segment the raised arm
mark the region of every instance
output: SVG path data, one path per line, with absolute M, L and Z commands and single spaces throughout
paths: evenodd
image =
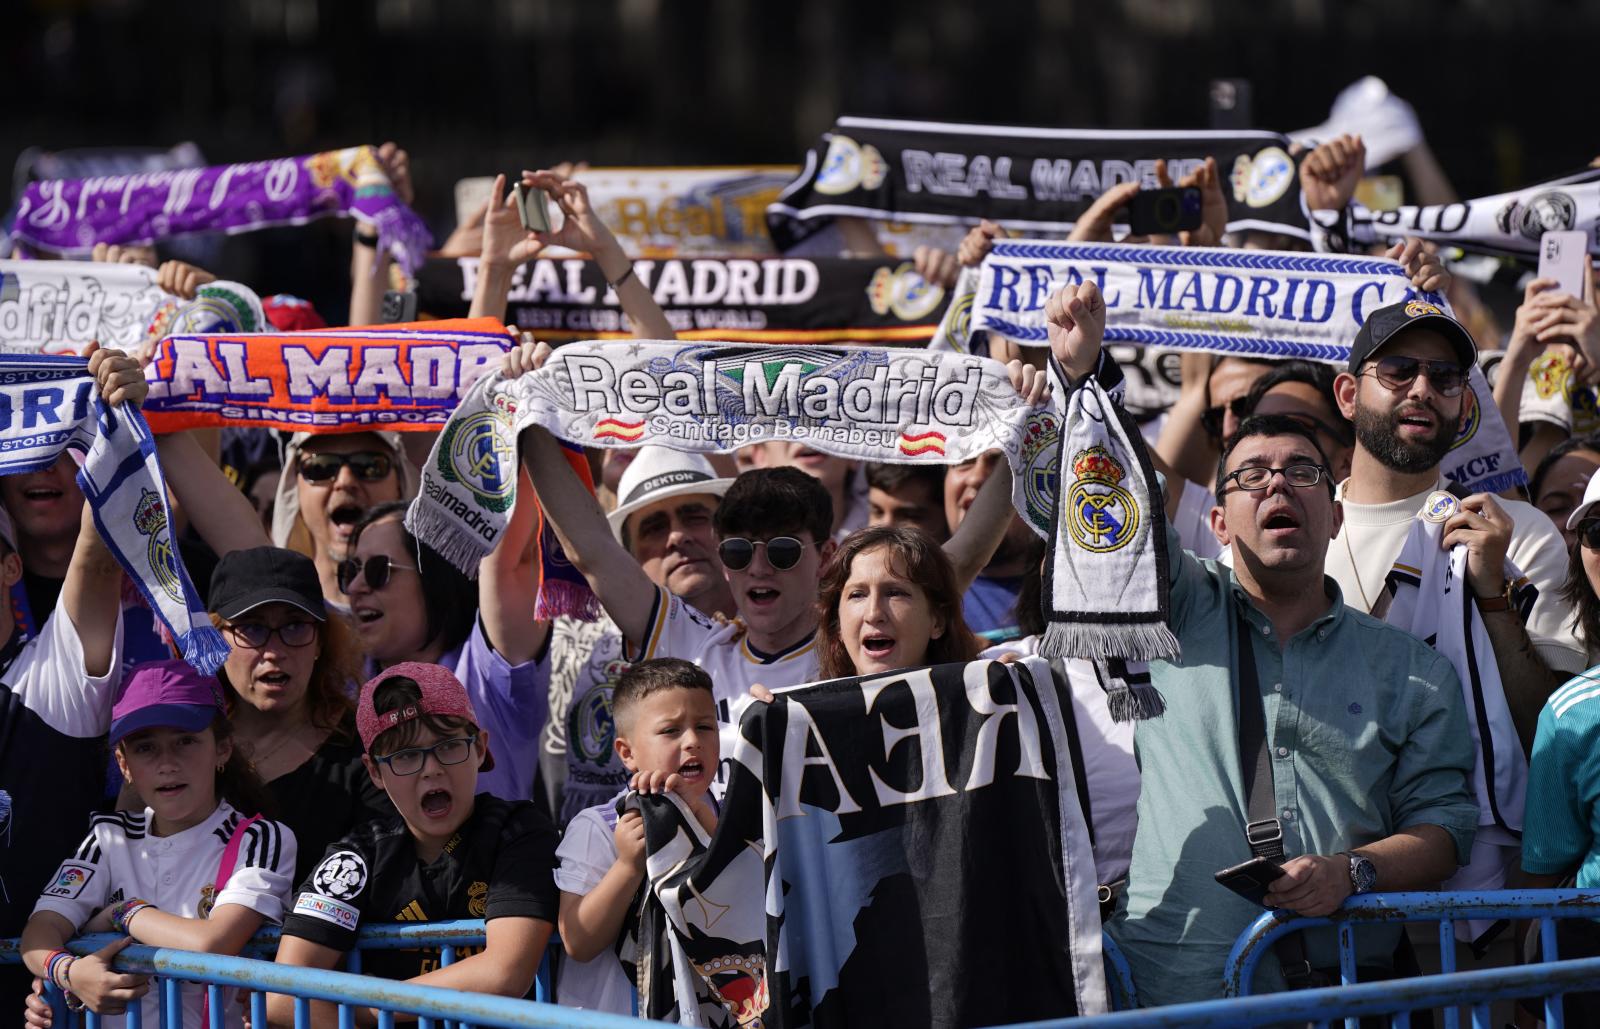
M 543 170 L 523 173 L 523 184 L 545 190 L 564 215 L 560 229 L 545 233 L 536 233 L 535 238 L 543 244 L 563 246 L 590 254 L 616 293 L 622 309 L 632 323 L 637 339 L 675 339 L 675 332 L 653 295 L 633 271 L 633 263 L 610 230 L 591 207 L 585 186 L 576 180 Z
M 650 626 L 650 618 L 658 595 L 657 588 L 631 554 L 615 539 L 599 502 L 581 482 L 562 453 L 558 441 L 543 428 L 531 427 L 522 433 L 519 442 L 522 466 L 530 477 L 544 511 L 569 559 L 585 578 L 601 604 L 628 641 L 638 645 L 646 639 Z M 523 344 L 506 355 L 504 369 L 507 377 L 525 374 L 540 366 L 551 351 L 546 344 Z
M 389 279 L 390 255 L 379 250 L 364 234 L 368 231 L 358 225 L 352 245 L 351 284 L 348 325 L 359 326 L 378 324 L 382 318 L 382 303 Z M 408 206 L 414 199 L 407 152 L 392 142 L 386 142 L 376 150 L 376 156 L 397 195 Z
M 198 534 L 219 557 L 236 550 L 270 545 L 271 541 L 249 499 L 228 480 L 213 458 L 205 452 L 192 432 L 166 433 L 156 437 L 157 450 L 169 488 Z
M 480 616 L 488 642 L 509 664 L 518 665 L 531 660 L 540 652 L 550 631 L 550 622 L 534 619 L 539 585 L 535 573 L 539 544 L 535 529 L 534 504 L 520 504 L 515 507 L 499 544 L 480 564 Z M 521 473 L 523 489 L 533 489 L 524 468 Z
M 503 322 L 507 311 L 507 297 L 517 268 L 537 256 L 544 247 L 535 234 L 523 229 L 514 194 L 507 194 L 505 175 L 496 176 L 482 216 L 482 242 L 477 279 L 469 317 L 493 317 Z

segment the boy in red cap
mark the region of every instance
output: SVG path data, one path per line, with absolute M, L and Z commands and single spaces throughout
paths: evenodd
M 464 687 L 447 669 L 435 664 L 408 662 L 391 666 L 362 686 L 356 718 L 370 776 L 390 797 L 398 816 L 373 820 L 334 844 L 300 889 L 284 925 L 277 962 L 329 970 L 354 946 L 360 922 L 431 921 L 486 918 L 487 945 L 476 953 L 464 948 L 457 962 L 441 968 L 437 948 L 377 951 L 363 956 L 363 973 L 433 986 L 519 997 L 528 995 L 558 917 L 559 899 L 553 880 L 556 834 L 548 818 L 530 801 L 509 802 L 476 790 L 478 772 L 492 767 L 488 733 L 481 730 Z M 293 1025 L 293 998 L 274 994 L 268 998 L 269 1022 Z M 335 1024 L 333 1005 L 314 1003 L 314 1023 Z

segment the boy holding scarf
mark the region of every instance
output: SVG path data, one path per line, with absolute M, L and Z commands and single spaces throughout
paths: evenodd
M 1324 456 L 1307 429 L 1293 420 L 1263 418 L 1247 423 L 1225 443 L 1211 523 L 1219 538 L 1233 550 L 1233 569 L 1185 554 L 1170 527 L 1164 527 L 1168 560 L 1130 567 L 1167 569 L 1169 624 L 1182 656 L 1150 662 L 1151 675 L 1167 706 L 1164 717 L 1138 722 L 1134 738 L 1143 780 L 1127 895 L 1109 929 L 1129 959 L 1142 1002 L 1155 1005 L 1220 996 L 1222 965 L 1235 937 L 1262 909 L 1213 881 L 1214 872 L 1261 856 L 1281 869 L 1264 903 L 1308 916 L 1327 915 L 1355 892 L 1431 888 L 1454 872 L 1469 851 L 1478 813 L 1467 784 L 1471 747 L 1460 689 L 1449 663 L 1413 637 L 1345 606 L 1339 589 L 1322 571 L 1327 548 L 1341 521 Z M 1103 479 L 1104 460 L 1092 467 L 1070 454 L 1080 418 L 1095 407 L 1073 394 L 1098 388 L 1085 378 L 1098 359 L 1105 323 L 1104 303 L 1093 282 L 1060 290 L 1047 304 L 1052 354 L 1068 384 L 1061 495 L 1074 495 L 1079 464 Z M 1240 702 L 1261 706 L 1270 771 L 1264 782 L 1254 774 L 1258 753 L 1241 754 Z M 1096 555 L 1073 533 L 1057 532 L 1057 549 L 1080 551 L 1055 567 L 1070 567 L 1090 585 Z M 1361 965 L 1384 967 L 1399 934 L 1375 929 L 1357 944 Z M 1144 444 L 1136 432 L 1113 435 L 1108 459 L 1127 469 L 1145 466 Z M 1300 972 L 1336 967 L 1332 932 L 1310 935 Z M 1247 841 L 1248 799 L 1266 789 L 1274 817 Z M 1255 992 L 1281 987 L 1279 961 L 1263 961 Z M 1105 604 L 1102 619 L 1113 624 L 1116 604 Z M 1159 511 L 1139 511 L 1139 519 L 1159 518 Z M 1108 582 L 1105 597 L 1125 586 Z M 1070 509 L 1063 524 L 1080 521 Z

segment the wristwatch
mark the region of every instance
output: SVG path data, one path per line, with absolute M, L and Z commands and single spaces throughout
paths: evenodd
M 1377 873 L 1375 865 L 1367 858 L 1352 852 L 1345 852 L 1345 856 L 1349 858 L 1349 874 L 1353 895 L 1361 895 L 1370 892 L 1376 887 Z

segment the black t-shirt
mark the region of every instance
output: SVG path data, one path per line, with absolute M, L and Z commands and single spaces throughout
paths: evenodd
M 302 765 L 266 784 L 277 804 L 277 819 L 293 830 L 297 844 L 295 883 L 305 880 L 330 845 L 353 832 L 358 826 L 375 819 L 395 817 L 395 811 L 386 793 L 373 783 L 362 762 L 362 751 L 351 716 Z
M 284 919 L 283 933 L 345 952 L 354 947 L 360 922 L 434 921 L 510 917 L 536 918 L 556 925 L 560 899 L 553 880 L 557 834 L 549 818 L 529 801 L 509 802 L 482 792 L 475 797 L 473 812 L 436 860 L 424 865 L 418 860 L 412 835 L 398 815 L 366 823 L 332 845 L 299 889 L 292 912 Z M 362 973 L 392 980 L 410 979 L 440 967 L 438 947 L 409 950 L 376 950 L 362 954 Z M 463 958 L 473 951 L 465 947 L 459 953 Z
M 64 583 L 64 578 L 49 577 L 31 573 L 24 569 L 22 582 L 27 598 L 32 618 L 31 631 L 36 631 L 51 614 L 58 602 Z

